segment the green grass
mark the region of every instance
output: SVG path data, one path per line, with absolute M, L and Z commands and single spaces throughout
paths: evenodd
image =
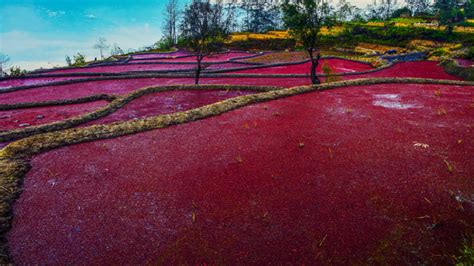
M 460 256 L 456 258 L 456 265 L 459 266 L 469 266 L 474 265 L 474 249 L 473 245 L 474 243 L 471 241 L 465 241 L 461 250 L 461 254 Z
M 391 22 L 402 23 L 409 24 L 422 23 L 426 23 L 427 21 L 423 19 L 419 18 L 394 18 L 390 20 Z

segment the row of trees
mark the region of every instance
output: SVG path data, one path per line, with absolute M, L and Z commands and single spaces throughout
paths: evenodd
M 124 54 L 124 52 L 115 42 L 111 47 L 107 42 L 107 41 L 104 37 L 100 37 L 92 48 L 99 50 L 100 56 L 102 60 L 105 58 L 105 52 L 110 48 L 111 48 L 110 53 L 112 56 L 116 55 L 120 55 Z M 68 66 L 82 66 L 86 64 L 86 58 L 84 54 L 78 53 L 77 55 L 73 55 L 73 58 L 67 55 L 65 58 L 65 60 Z
M 181 44 L 182 47 L 192 50 L 196 55 L 196 60 L 197 64 L 195 76 L 195 84 L 199 84 L 199 79 L 202 69 L 202 61 L 204 57 L 214 52 L 220 51 L 226 38 L 230 34 L 234 19 L 233 6 L 224 6 L 220 0 L 213 4 L 208 1 L 197 0 L 193 0 L 191 4 L 187 5 L 184 10 L 184 18 L 179 24 Z M 300 41 L 307 51 L 312 63 L 311 70 L 311 79 L 313 84 L 319 84 L 320 82 L 316 74 L 316 69 L 319 63 L 320 56 L 318 49 L 319 32 L 323 26 L 332 26 L 335 22 L 329 3 L 325 0 L 303 0 L 296 3 L 291 3 L 287 0 L 282 6 L 282 19 L 285 26 L 289 28 L 292 36 L 296 39 Z M 173 18 L 166 16 L 166 28 L 172 28 L 170 22 Z M 171 35 L 166 37 L 171 39 Z M 169 3 L 175 3 L 173 0 Z M 167 33 L 171 34 L 172 30 Z
M 185 6 L 183 11 L 180 10 L 178 0 L 168 0 L 164 14 L 164 40 L 160 43 L 169 48 L 179 43 L 180 47 L 189 49 L 196 54 L 196 68 L 195 83 L 198 84 L 201 73 L 204 67 L 202 61 L 208 55 L 222 50 L 225 41 L 230 33 L 236 29 L 236 16 L 240 19 L 246 30 L 254 32 L 261 32 L 280 27 L 289 29 L 291 36 L 304 46 L 312 63 L 311 72 L 311 79 L 314 84 L 318 84 L 319 80 L 316 73 L 320 55 L 318 51 L 321 27 L 330 27 L 341 21 L 354 20 L 360 20 L 360 10 L 345 0 L 340 0 L 336 7 L 330 5 L 327 0 L 300 0 L 292 1 L 286 0 L 280 7 L 263 0 L 244 1 L 239 7 L 234 4 L 223 4 L 222 0 L 211 1 L 207 0 L 194 0 L 189 4 Z M 437 16 L 440 22 L 446 25 L 447 31 L 451 33 L 454 25 L 472 12 L 474 0 L 435 0 L 434 5 L 430 5 L 429 0 L 408 0 L 405 8 L 413 15 L 425 14 L 429 10 L 437 10 Z M 396 0 L 384 0 L 368 8 L 374 17 L 382 19 L 390 18 L 396 10 Z M 105 38 L 100 38 L 94 47 L 100 51 L 101 58 L 104 59 L 104 51 L 110 48 Z M 67 56 L 68 65 L 81 65 L 85 59 L 81 54 L 74 56 L 74 62 Z M 122 50 L 114 43 L 111 54 L 123 54 Z M 245 16 L 239 16 L 238 8 L 244 12 Z
M 10 61 L 10 57 L 9 56 L 5 54 L 0 52 L 0 78 L 5 76 L 7 74 L 5 69 L 7 69 Z M 26 70 L 22 70 L 20 67 L 16 66 L 12 66 L 8 69 L 9 73 L 8 76 L 13 77 L 19 77 L 24 75 L 27 73 Z
M 349 21 L 353 20 L 357 21 L 386 20 L 403 15 L 407 16 L 435 16 L 442 17 L 448 13 L 457 14 L 458 18 L 452 21 L 459 22 L 462 17 L 467 17 L 472 18 L 474 15 L 474 0 L 434 0 L 434 5 L 432 0 L 404 0 L 404 4 L 400 4 L 398 0 L 376 0 L 373 4 L 369 4 L 366 8 L 360 8 L 354 5 L 348 0 L 333 1 L 334 4 L 327 3 L 332 15 L 339 21 Z M 230 1 L 227 8 L 231 8 L 235 17 L 239 18 L 237 23 L 233 23 L 233 31 L 253 32 L 257 33 L 266 32 L 270 30 L 281 29 L 285 28 L 281 6 L 273 3 L 267 0 L 252 0 L 248 1 L 241 1 L 240 4 L 235 4 L 236 1 Z M 164 16 L 166 20 L 164 28 L 167 38 L 171 44 L 176 44 L 178 34 L 176 25 L 183 13 L 179 11 L 178 0 L 169 0 Z M 288 3 L 303 3 L 305 0 L 293 0 Z M 217 3 L 220 1 L 212 1 L 211 2 Z
M 264 0 L 245 1 L 240 7 L 246 15 L 242 18 L 245 29 L 254 32 L 266 31 L 281 25 L 290 31 L 291 36 L 300 42 L 307 51 L 312 63 L 311 72 L 311 79 L 314 85 L 320 83 L 316 73 L 320 55 L 318 51 L 321 27 L 332 27 L 337 22 L 360 19 L 360 10 L 345 0 L 340 0 L 336 8 L 331 6 L 327 0 L 299 0 L 293 1 L 285 0 L 284 4 L 280 6 L 269 4 Z M 205 56 L 222 48 L 223 42 L 235 25 L 234 21 L 236 8 L 235 4 L 224 5 L 221 0 L 214 1 L 211 5 L 210 0 L 194 0 L 182 11 L 183 19 L 179 20 L 178 4 L 177 0 L 170 0 L 167 6 L 165 14 L 165 37 L 171 45 L 175 45 L 180 39 L 180 46 L 195 51 L 197 64 L 195 84 L 199 83 L 199 77 L 202 70 L 202 61 Z M 437 17 L 440 23 L 446 25 L 447 33 L 451 35 L 454 25 L 473 13 L 474 0 L 435 0 L 434 5 L 430 4 L 429 0 L 406 0 L 407 6 L 403 8 L 409 11 L 410 15 L 420 15 L 435 11 Z M 390 19 L 395 11 L 399 11 L 396 0 L 382 0 L 368 8 L 372 18 L 383 19 Z M 178 35 L 176 29 L 180 30 Z

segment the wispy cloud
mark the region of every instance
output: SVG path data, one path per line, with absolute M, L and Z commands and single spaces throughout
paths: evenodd
M 64 16 L 66 13 L 66 12 L 62 10 L 58 10 L 56 11 L 44 8 L 43 9 L 44 11 L 48 17 L 53 18 Z
M 11 59 L 11 64 L 17 66 L 30 70 L 42 67 L 50 67 L 65 64 L 64 59 L 66 55 L 72 55 L 78 53 L 84 54 L 87 58 L 92 59 L 99 56 L 99 52 L 92 48 L 98 38 L 102 37 L 106 38 L 109 44 L 117 43 L 123 50 L 134 49 L 150 45 L 157 41 L 160 37 L 160 30 L 156 28 L 152 28 L 148 23 L 144 24 L 111 29 L 101 34 L 96 32 L 91 35 L 65 39 L 61 36 L 39 35 L 23 31 L 12 31 L 0 34 L 4 48 L 3 52 L 10 55 Z
M 87 13 L 85 16 L 86 18 L 91 19 L 96 19 L 97 18 L 96 15 L 95 15 L 91 13 Z

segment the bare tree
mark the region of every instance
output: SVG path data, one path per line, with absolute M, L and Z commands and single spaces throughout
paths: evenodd
M 0 54 L 0 77 L 3 77 L 5 73 L 4 73 L 3 69 L 5 68 L 7 63 L 10 61 L 10 57 L 8 55 L 1 53 Z
M 251 1 L 243 1 L 240 7 L 245 12 L 244 21 L 244 30 L 247 31 L 260 33 L 265 32 L 278 28 L 281 24 L 281 15 L 279 6 L 266 0 L 255 0 Z
M 67 55 L 66 54 L 65 60 L 68 66 L 72 66 L 72 62 L 71 58 Z
M 224 42 L 228 37 L 230 33 L 230 29 L 233 22 L 233 16 L 224 7 L 221 0 L 217 0 L 215 4 L 211 4 L 209 0 L 193 0 L 192 3 L 185 7 L 184 18 L 180 25 L 181 35 L 183 42 L 183 46 L 193 51 L 196 55 L 197 66 L 196 67 L 195 84 L 199 84 L 199 79 L 202 69 L 202 61 L 204 57 L 214 52 L 221 51 L 223 47 Z
M 111 55 L 120 55 L 124 54 L 123 50 L 119 47 L 117 43 L 114 43 L 111 50 Z
M 169 0 L 166 6 L 164 13 L 164 24 L 163 28 L 166 41 L 168 41 L 171 46 L 176 45 L 177 41 L 177 25 L 179 17 L 178 2 L 178 0 Z
M 344 21 L 348 21 L 354 18 L 358 12 L 358 8 L 350 3 L 348 0 L 339 0 L 338 4 L 337 5 L 336 14 L 337 20 L 341 22 Z
M 405 0 L 405 1 L 413 16 L 416 15 L 426 13 L 429 11 L 431 5 L 430 0 Z
M 371 19 L 389 20 L 391 17 L 394 11 L 397 9 L 398 5 L 397 0 L 380 0 L 379 2 L 375 1 L 373 5 L 369 5 L 367 8 L 368 13 L 367 16 Z
M 103 52 L 105 50 L 109 48 L 110 47 L 107 43 L 107 41 L 104 37 L 100 37 L 97 41 L 97 42 L 93 47 L 94 49 L 98 49 L 100 51 L 101 59 L 104 59 Z

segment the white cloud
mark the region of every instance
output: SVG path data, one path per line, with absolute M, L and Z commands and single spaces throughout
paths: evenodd
M 35 36 L 30 33 L 22 31 L 11 31 L 4 33 L 0 33 L 0 37 L 2 40 L 2 45 L 1 50 L 6 54 L 10 55 L 11 59 L 11 65 L 19 66 L 22 68 L 30 70 L 43 66 L 44 67 L 50 67 L 59 64 L 64 64 L 64 57 L 68 54 L 70 55 L 79 52 L 92 56 L 94 52 L 91 43 L 84 41 L 68 40 L 54 39 L 49 36 L 39 37 Z
M 71 56 L 78 53 L 84 54 L 89 60 L 99 56 L 99 51 L 92 48 L 99 37 L 103 37 L 107 39 L 108 44 L 117 43 L 123 50 L 134 49 L 151 45 L 159 39 L 161 34 L 159 29 L 150 27 L 149 23 L 145 23 L 141 25 L 126 27 L 120 27 L 107 30 L 103 35 L 99 34 L 84 36 L 80 36 L 75 39 L 69 39 L 60 35 L 38 35 L 23 31 L 11 31 L 4 33 L 0 33 L 0 51 L 11 56 L 11 65 L 19 66 L 24 69 L 32 70 L 42 67 L 46 68 L 65 64 L 64 58 L 67 55 Z M 110 54 L 107 50 L 106 55 Z
M 50 10 L 48 9 L 44 9 L 44 10 L 48 17 L 52 18 L 64 16 L 66 13 L 66 12 L 61 10 L 57 11 Z
M 89 13 L 84 16 L 87 18 L 92 19 L 96 19 L 97 18 L 94 14 L 90 13 Z
M 65 65 L 65 61 L 64 60 L 60 61 L 45 61 L 39 60 L 37 61 L 17 61 L 13 63 L 9 64 L 13 67 L 14 66 L 19 66 L 21 69 L 32 70 L 43 68 L 50 68 L 63 66 Z

